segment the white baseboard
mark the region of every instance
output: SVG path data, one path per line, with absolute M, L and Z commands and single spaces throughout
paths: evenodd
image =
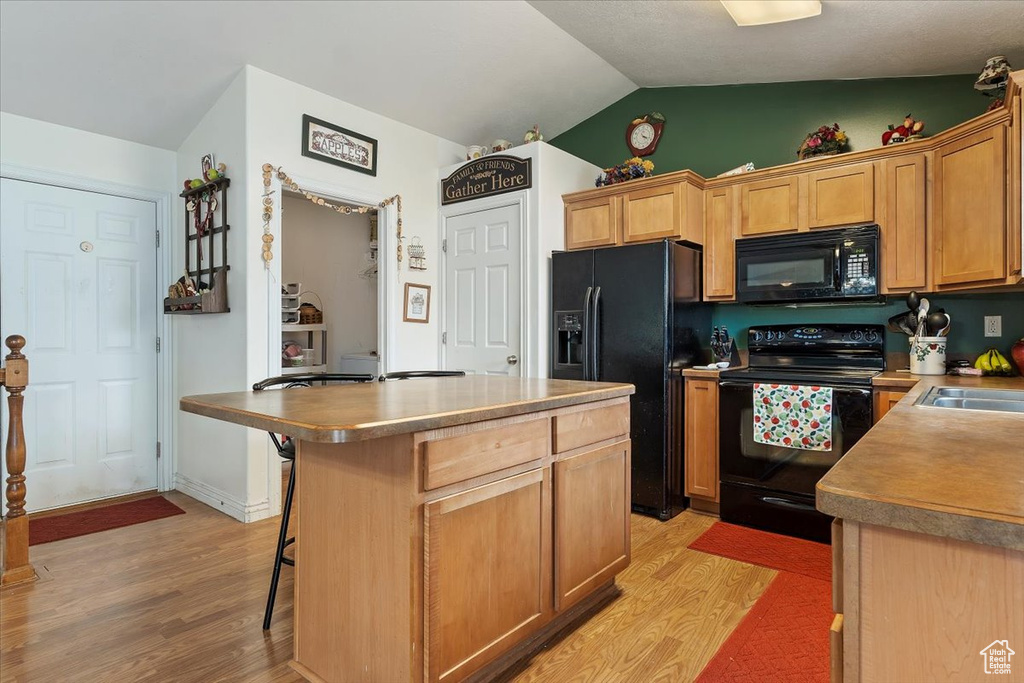
M 175 473 L 175 489 L 243 523 L 255 522 L 272 516 L 269 510 L 269 500 L 264 500 L 256 503 L 248 504 L 231 495 L 204 483 L 192 479 L 180 473 Z

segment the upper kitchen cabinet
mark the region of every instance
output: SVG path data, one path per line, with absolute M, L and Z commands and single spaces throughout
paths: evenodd
M 807 174 L 808 190 L 808 225 L 811 229 L 873 222 L 875 218 L 875 200 L 874 163 L 865 163 L 813 171 Z
M 566 246 L 568 250 L 654 241 L 663 239 L 684 240 L 700 244 L 703 238 L 703 191 L 698 177 L 687 171 L 669 176 L 637 180 L 587 191 L 564 195 L 565 213 Z M 691 176 L 698 179 L 697 183 L 689 181 Z
M 799 221 L 799 177 L 793 175 L 779 178 L 772 178 L 746 183 L 739 186 L 741 210 L 740 231 L 741 236 L 746 237 L 770 233 L 777 233 L 797 230 Z
M 733 300 L 735 296 L 735 272 L 736 208 L 734 204 L 736 188 L 728 186 L 705 190 L 705 228 L 704 299 L 709 300 Z
M 702 194 L 700 189 L 689 183 L 674 182 L 669 184 L 628 191 L 623 196 L 623 243 L 652 241 L 666 238 L 687 240 L 698 244 L 702 242 L 703 229 Z
M 926 211 L 926 153 L 917 153 L 883 160 L 881 168 L 883 179 L 883 208 L 879 217 L 881 246 L 882 293 L 893 293 L 927 288 Z
M 935 257 L 934 282 L 937 288 L 954 288 L 966 285 L 982 285 L 1004 280 L 1007 276 L 1008 263 L 1007 206 L 1006 196 L 1008 182 L 1006 126 L 1000 123 L 967 135 L 955 138 L 939 147 L 935 152 L 933 174 L 933 193 L 932 238 Z
M 606 195 L 573 202 L 565 201 L 565 245 L 568 250 L 614 245 L 620 242 L 620 208 L 621 198 L 616 195 Z

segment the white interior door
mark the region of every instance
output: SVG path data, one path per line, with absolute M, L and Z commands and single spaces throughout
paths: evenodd
M 2 178 L 0 182 L 0 335 L 21 334 L 27 339 L 25 351 L 30 363 L 30 379 L 25 400 L 27 510 L 40 510 L 151 489 L 156 487 L 157 397 L 157 361 L 155 345 L 157 327 L 155 205 L 147 202 Z
M 521 312 L 521 206 L 514 204 L 445 218 L 445 236 L 447 243 L 445 274 L 445 352 L 447 369 L 464 369 L 467 373 L 520 376 Z

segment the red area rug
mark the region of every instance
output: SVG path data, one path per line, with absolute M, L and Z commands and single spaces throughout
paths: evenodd
M 782 571 L 787 571 L 827 582 L 831 582 L 831 546 L 829 545 L 721 522 L 717 522 L 688 547 L 692 549 Z
M 155 520 L 185 513 L 182 509 L 160 495 L 149 498 L 50 517 L 29 519 L 29 545 L 36 545 L 94 533 Z
M 697 683 L 826 683 L 829 679 L 829 627 L 833 617 L 831 601 L 831 548 L 826 545 L 718 522 L 688 547 L 693 549 L 779 570 L 778 575 L 697 678 Z

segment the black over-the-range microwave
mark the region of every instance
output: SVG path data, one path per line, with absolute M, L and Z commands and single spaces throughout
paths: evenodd
M 736 298 L 741 303 L 788 303 L 842 301 L 846 302 L 879 300 L 878 269 L 879 225 L 867 224 L 798 234 L 740 239 L 736 241 Z

